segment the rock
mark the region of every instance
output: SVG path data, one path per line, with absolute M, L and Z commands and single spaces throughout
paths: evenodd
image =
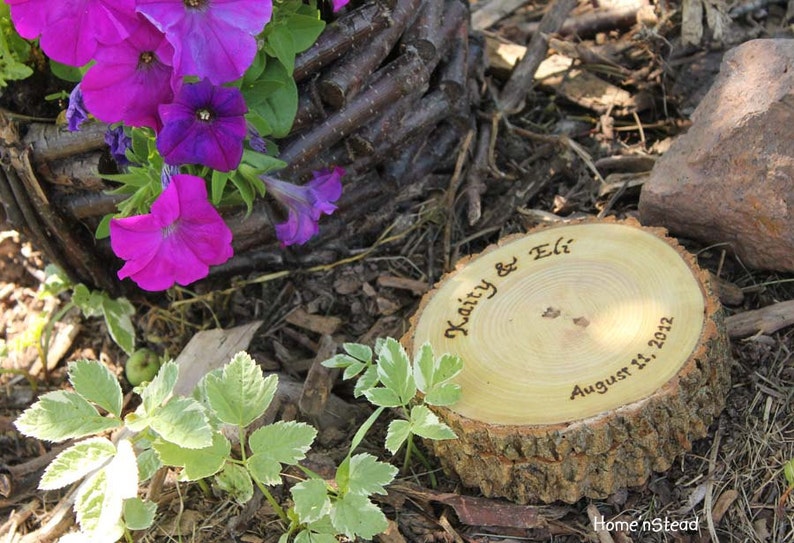
M 675 234 L 697 239 L 710 244 L 727 243 L 745 264 L 755 268 L 794 272 L 794 40 L 769 39 L 749 41 L 725 54 L 718 78 L 692 115 L 693 124 L 656 163 L 642 191 L 638 206 L 642 224 L 663 226 Z

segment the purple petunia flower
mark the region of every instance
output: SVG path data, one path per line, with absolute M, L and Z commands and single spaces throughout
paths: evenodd
M 272 0 L 138 0 L 138 11 L 143 14 L 165 33 L 175 50 L 174 68 L 179 76 L 192 75 L 201 79 L 206 78 L 217 85 L 240 78 L 253 61 L 257 48 L 255 36 L 260 33 L 272 16 Z
M 335 14 L 337 12 L 349 3 L 350 0 L 332 0 L 332 10 Z
M 96 62 L 85 75 L 81 84 L 86 105 L 93 115 L 103 121 L 110 123 L 122 121 L 131 126 L 147 126 L 157 131 L 161 126 L 158 111 L 159 105 L 172 102 L 174 94 L 172 87 L 173 70 L 171 66 L 173 49 L 160 31 L 141 16 L 141 23 L 131 35 L 120 43 L 100 47 L 96 53 Z
M 115 254 L 127 261 L 117 274 L 120 279 L 130 277 L 142 289 L 152 291 L 166 290 L 175 284 L 186 285 L 205 277 L 209 272 L 209 266 L 221 264 L 232 256 L 232 233 L 215 208 L 208 202 L 205 181 L 198 177 L 185 174 L 173 175 L 170 183 L 152 205 L 150 214 L 110 220 L 111 246 Z
M 242 157 L 244 139 L 247 133 L 246 123 L 244 114 L 248 111 L 240 89 L 213 86 L 209 81 L 203 80 L 197 83 L 183 85 L 177 94 L 173 103 L 160 106 L 159 111 L 163 126 L 157 140 L 157 148 L 168 164 L 201 164 L 220 171 L 229 171 L 237 167 Z
M 87 120 L 89 116 L 89 113 L 86 108 L 84 102 L 80 84 L 78 84 L 72 90 L 69 97 L 69 103 L 65 115 L 69 131 L 78 131 L 83 122 Z
M 130 162 L 126 155 L 126 150 L 131 147 L 131 138 L 125 132 L 122 126 L 118 125 L 107 129 L 104 138 L 106 143 L 110 149 L 111 156 L 119 167 L 128 166 Z
M 341 177 L 345 174 L 344 169 L 337 167 L 332 169 L 313 172 L 314 179 L 305 185 L 299 186 L 267 176 L 261 176 L 269 193 L 282 204 L 288 208 L 288 220 L 275 226 L 277 236 L 283 246 L 305 243 L 319 231 L 318 222 L 322 213 L 330 215 L 337 209 L 333 204 L 341 195 L 342 190 Z
M 78 0 L 62 1 L 40 0 L 7 0 L 11 10 L 11 17 L 18 32 L 25 38 L 33 39 L 40 35 L 40 46 L 49 57 L 59 62 L 73 66 L 82 66 L 92 58 L 99 44 L 109 44 L 116 43 L 125 38 L 139 24 L 135 10 L 135 0 Z

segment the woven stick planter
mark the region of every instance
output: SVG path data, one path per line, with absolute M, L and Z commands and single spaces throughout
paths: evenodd
M 402 195 L 422 196 L 424 178 L 454 156 L 456 147 L 473 124 L 472 104 L 476 102 L 476 85 L 471 84 L 482 61 L 476 41 L 470 40 L 468 6 L 460 0 L 394 0 L 393 2 L 365 2 L 328 25 L 314 46 L 298 57 L 294 72 L 300 95 L 298 114 L 290 136 L 278 142 L 281 157 L 290 166 L 277 174 L 286 180 L 301 181 L 314 169 L 341 164 L 347 171 L 344 190 L 336 215 L 322 220 L 320 234 L 305 246 L 287 251 L 279 247 L 272 228 L 273 216 L 267 202 L 259 200 L 248 218 L 242 209 L 221 209 L 234 234 L 235 258 L 211 271 L 211 277 L 329 262 L 376 238 L 393 218 Z M 17 122 L 0 112 L 0 138 L 2 142 L 2 168 L 0 172 L 0 196 L 9 222 L 76 280 L 118 294 L 122 287 L 115 274 L 121 263 L 113 254 L 107 242 L 94 240 L 93 232 L 103 215 L 114 212 L 119 197 L 106 194 L 114 186 L 99 173 L 115 173 L 104 142 L 105 125 L 98 123 L 86 124 L 79 132 L 69 133 L 64 126 L 35 122 Z

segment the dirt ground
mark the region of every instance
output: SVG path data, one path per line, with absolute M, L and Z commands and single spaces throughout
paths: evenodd
M 784 3 L 762 2 L 731 5 L 715 2 L 725 17 L 700 22 L 704 34 L 698 45 L 682 45 L 682 14 L 678 4 L 655 4 L 652 27 L 636 25 L 636 15 L 593 23 L 587 4 L 576 9 L 576 39 L 569 34 L 564 40 L 598 56 L 599 62 L 580 55 L 579 63 L 599 77 L 629 91 L 630 99 L 647 101 L 647 106 L 632 114 L 600 109 L 542 84 L 531 91 L 524 111 L 505 120 L 494 116 L 492 104 L 482 105 L 481 120 L 494 126 L 493 146 L 486 155 L 485 191 L 479 198 L 483 217 L 471 226 L 472 193 L 465 184 L 453 199 L 442 188 L 434 198 L 405 206 L 394 220 L 395 228 L 370 248 L 334 264 L 273 278 L 264 273 L 192 290 L 175 288 L 165 299 L 138 302 L 135 320 L 139 343 L 175 357 L 197 331 L 263 320 L 248 350 L 264 369 L 304 380 L 326 333 L 338 345 L 346 341 L 371 342 L 382 336 L 401 337 L 422 296 L 460 257 L 478 252 L 505 235 L 522 232 L 542 222 L 582 216 L 635 217 L 643 175 L 676 135 L 687 128 L 689 116 L 717 72 L 723 51 L 754 37 L 792 37 Z M 618 492 L 606 499 L 513 508 L 500 500 L 488 500 L 438 471 L 438 488 L 430 489 L 430 479 L 420 466 L 399 479 L 411 492 L 393 490 L 381 502 L 393 526 L 380 542 L 601 542 L 794 542 L 794 501 L 783 474 L 783 465 L 794 456 L 794 329 L 784 328 L 775 333 L 733 341 L 732 385 L 725 410 L 708 434 L 666 472 L 655 474 L 645 485 Z M 65 299 L 37 295 L 47 261 L 7 225 L 0 234 L 0 451 L 0 537 L 4 541 L 43 541 L 64 531 L 74 519 L 60 514 L 62 494 L 36 490 L 43 461 L 52 457 L 52 446 L 19 435 L 12 422 L 42 392 L 65 386 L 65 362 L 85 358 L 101 360 L 123 380 L 124 355 L 109 338 L 103 322 L 68 314 L 54 330 L 63 340 L 63 356 L 47 369 L 42 363 L 36 336 Z M 169 479 L 164 482 L 155 529 L 136 536 L 141 541 L 217 541 L 276 542 L 275 515 L 260 496 L 243 508 L 222 496 L 202 493 L 196 485 L 176 485 Z M 733 286 L 733 300 L 723 300 L 729 315 L 794 298 L 794 277 L 749 269 L 723 249 L 679 238 L 701 265 Z M 528 26 L 538 21 L 544 4 L 529 4 L 481 29 L 487 38 L 524 43 Z M 698 532 L 647 529 L 634 532 L 595 533 L 592 520 L 595 514 L 613 520 L 676 519 L 699 522 Z M 452 506 L 439 499 L 437 492 L 459 492 L 473 510 L 508 508 L 501 525 L 467 525 Z M 330 433 L 311 461 L 321 467 L 340 455 L 352 435 L 351 428 L 341 426 Z M 488 83 L 498 88 L 506 75 L 496 66 L 487 72 Z M 341 385 L 334 392 L 346 402 L 354 402 L 349 387 Z M 525 527 L 526 515 L 538 515 L 532 528 Z M 374 440 L 366 446 L 386 459 Z M 631 155 L 632 166 L 612 159 Z M 454 173 L 439 178 L 446 188 Z M 70 337 L 68 324 L 78 327 Z M 594 179 L 594 168 L 605 182 Z

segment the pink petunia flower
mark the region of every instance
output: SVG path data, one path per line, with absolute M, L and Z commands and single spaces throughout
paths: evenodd
M 12 21 L 20 35 L 31 40 L 40 35 L 40 46 L 49 57 L 59 62 L 73 66 L 82 66 L 91 59 L 99 44 L 114 44 L 125 38 L 139 24 L 135 9 L 135 0 L 6 0 L 10 7 Z
M 219 84 L 239 79 L 251 64 L 256 54 L 257 48 L 255 36 L 261 32 L 272 16 L 272 0 L 138 0 L 138 11 L 143 14 L 165 33 L 175 50 L 174 68 L 179 76 L 190 75 L 208 79 L 214 83 Z
M 332 11 L 335 13 L 342 9 L 342 8 L 348 4 L 350 0 L 332 0 Z
M 111 246 L 115 254 L 126 261 L 117 274 L 120 279 L 129 277 L 145 290 L 156 291 L 167 289 L 175 284 L 186 285 L 207 276 L 209 272 L 209 266 L 222 264 L 232 256 L 232 233 L 215 208 L 208 202 L 205 181 L 199 177 L 177 173 L 152 206 L 149 214 L 110 220 Z
M 335 167 L 331 169 L 313 172 L 314 179 L 305 185 L 301 186 L 286 182 L 267 176 L 261 176 L 269 193 L 283 205 L 288 208 L 288 218 L 286 222 L 275 225 L 276 234 L 282 245 L 303 244 L 319 232 L 319 219 L 323 213 L 330 215 L 338 208 L 332 203 L 337 201 L 341 195 L 342 189 L 341 178 L 345 172 L 341 167 Z
M 243 151 L 243 142 L 247 134 L 247 126 L 244 116 L 247 111 L 245 101 L 239 89 L 214 86 L 207 79 L 196 83 L 184 84 L 176 95 L 173 103 L 159 106 L 159 112 L 163 127 L 157 138 L 157 147 L 167 164 L 201 164 L 220 171 L 229 171 L 237 167 L 241 159 Z
M 161 126 L 158 111 L 159 105 L 172 102 L 174 94 L 172 87 L 173 71 L 171 65 L 174 50 L 160 31 L 141 16 L 141 24 L 130 36 L 118 44 L 101 46 L 96 52 L 96 62 L 85 75 L 81 85 L 85 104 L 94 116 L 107 123 L 123 122 L 131 126 L 146 126 L 158 131 Z

